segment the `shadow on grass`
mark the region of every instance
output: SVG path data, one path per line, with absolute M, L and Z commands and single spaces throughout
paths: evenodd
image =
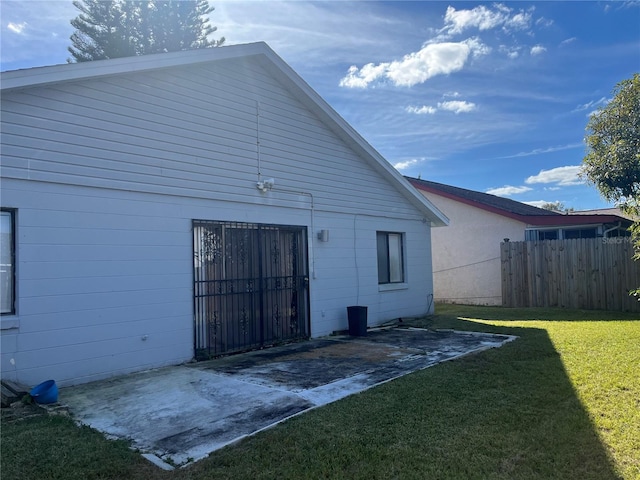
M 625 321 L 638 320 L 628 313 L 538 309 L 514 309 L 441 305 L 437 315 L 412 321 L 413 326 L 515 335 L 519 337 L 517 341 L 499 349 L 462 359 L 442 369 L 424 373 L 435 380 L 429 387 L 442 392 L 442 406 L 437 409 L 438 413 L 448 420 L 452 433 L 464 431 L 467 439 L 476 449 L 470 458 L 488 457 L 500 468 L 482 472 L 488 478 L 592 478 L 613 479 L 622 478 L 579 397 L 561 358 L 546 330 L 538 328 L 483 324 L 470 319 L 490 321 Z M 458 447 L 453 439 L 448 442 L 443 431 L 440 438 L 452 448 Z M 456 412 L 472 413 L 462 421 L 456 421 Z M 491 447 L 485 451 L 485 444 Z
M 437 317 L 407 322 L 413 325 L 493 332 L 520 336 L 518 340 L 500 348 L 461 358 L 412 374 L 297 417 L 232 447 L 214 453 L 208 458 L 178 473 L 178 478 L 339 478 L 362 479 L 410 478 L 465 479 L 621 479 L 574 389 L 560 356 L 544 329 L 494 326 L 446 316 Z

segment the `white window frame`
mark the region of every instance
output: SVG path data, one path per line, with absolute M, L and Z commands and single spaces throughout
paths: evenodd
M 0 213 L 2 217 L 2 223 L 5 227 L 5 218 L 8 218 L 8 222 L 9 232 L 2 234 L 2 254 L 9 257 L 0 259 L 0 291 L 2 292 L 0 298 L 1 303 L 0 308 L 0 315 L 5 316 L 16 315 L 16 267 L 15 263 L 16 255 L 16 231 L 15 227 L 16 223 L 16 209 L 0 208 Z M 8 238 L 9 245 L 6 244 Z
M 404 260 L 405 254 L 405 234 L 400 232 L 378 231 L 376 233 L 378 272 L 378 285 L 400 285 L 405 283 L 406 276 Z

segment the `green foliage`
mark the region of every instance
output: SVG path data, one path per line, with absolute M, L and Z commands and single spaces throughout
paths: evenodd
M 152 0 L 142 1 L 120 0 L 74 0 L 73 4 L 81 13 L 70 22 L 76 30 L 71 37 L 72 45 L 68 49 L 72 56 L 71 62 L 79 62 L 176 51 L 219 46 L 224 42 L 224 38 L 213 40 L 208 37 L 217 29 L 210 25 L 207 15 L 214 10 L 206 0 Z
M 637 207 L 640 196 L 640 74 L 636 73 L 633 78 L 622 81 L 615 87 L 613 99 L 606 105 L 591 115 L 587 127 L 588 134 L 585 139 L 589 151 L 583 160 L 583 174 L 586 179 L 595 185 L 603 196 L 609 201 L 618 202 L 622 204 L 631 203 Z
M 632 78 L 620 82 L 613 91 L 613 99 L 608 104 L 592 114 L 588 123 L 586 140 L 588 152 L 583 161 L 582 175 L 597 188 L 606 200 L 618 203 L 622 211 L 636 220 L 631 229 L 636 250 L 635 259 L 640 259 L 640 74 L 635 73 Z M 640 299 L 640 287 L 631 293 Z
M 573 212 L 575 210 L 572 208 L 567 208 L 562 202 L 556 201 L 558 202 L 549 202 L 545 203 L 540 207 L 543 209 L 556 212 L 563 213 Z

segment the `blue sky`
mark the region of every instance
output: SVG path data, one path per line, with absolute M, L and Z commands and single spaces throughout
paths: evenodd
M 589 114 L 609 100 L 615 84 L 640 70 L 640 2 L 376 2 L 230 1 L 212 2 L 211 23 L 219 28 L 216 37 L 225 36 L 227 45 L 265 41 L 343 116 L 363 137 L 403 174 L 505 196 L 522 202 L 561 202 L 576 209 L 606 208 L 594 187 L 583 184 L 576 175 L 585 152 L 583 139 Z M 78 14 L 70 1 L 0 1 L 2 71 L 65 63 L 73 30 L 68 21 Z

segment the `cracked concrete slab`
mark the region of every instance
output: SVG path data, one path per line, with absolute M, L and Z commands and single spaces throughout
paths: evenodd
M 206 457 L 209 453 L 312 408 L 318 407 L 407 374 L 460 356 L 490 348 L 498 347 L 515 338 L 510 336 L 448 331 L 432 331 L 414 328 L 394 328 L 369 331 L 366 337 L 338 336 L 312 340 L 198 363 L 151 370 L 78 386 L 60 389 L 60 401 L 68 406 L 73 417 L 78 421 L 91 426 L 111 437 L 130 439 L 134 447 L 168 465 L 182 465 Z

